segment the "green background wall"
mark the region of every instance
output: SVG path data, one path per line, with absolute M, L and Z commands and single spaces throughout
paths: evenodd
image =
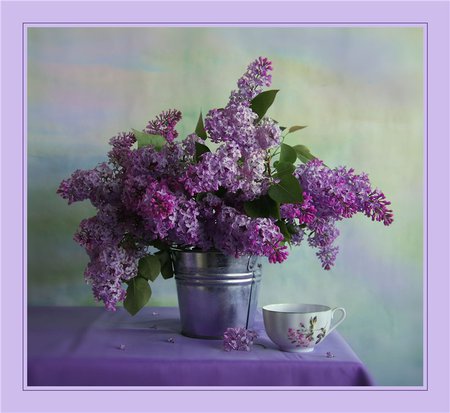
M 380 187 L 392 202 L 396 221 L 388 229 L 361 216 L 340 224 L 340 253 L 333 271 L 322 271 L 313 251 L 305 246 L 292 251 L 289 260 L 281 265 L 265 264 L 260 304 L 283 302 L 312 302 L 345 307 L 349 316 L 339 329 L 371 371 L 379 385 L 422 385 L 423 299 L 423 34 L 420 28 L 333 28 L 315 27 L 281 28 L 29 28 L 27 41 L 28 59 L 27 75 L 28 87 L 28 301 L 30 305 L 95 305 L 89 287 L 83 283 L 83 271 L 88 257 L 71 239 L 80 220 L 95 213 L 89 204 L 66 205 L 55 193 L 58 183 L 76 169 L 92 167 L 106 158 L 109 138 L 118 132 L 141 128 L 160 111 L 171 108 L 181 109 L 184 117 L 179 129 L 182 138 L 194 129 L 199 111 L 224 105 L 237 80 L 251 61 L 260 55 L 269 57 L 274 63 L 273 88 L 281 90 L 269 115 L 286 125 L 305 124 L 309 127 L 290 136 L 287 143 L 303 143 L 330 166 L 346 165 L 368 173 L 374 185 Z M 150 305 L 177 305 L 174 281 L 157 280 Z

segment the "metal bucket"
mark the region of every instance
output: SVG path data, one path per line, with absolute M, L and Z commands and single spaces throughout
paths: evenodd
M 225 330 L 230 327 L 240 327 L 251 328 L 255 314 L 261 277 L 261 264 L 257 263 L 259 257 L 245 256 L 237 258 L 228 256 L 218 252 L 185 251 L 173 249 L 171 252 L 177 289 L 181 323 L 182 334 L 191 337 L 217 339 L 222 338 Z

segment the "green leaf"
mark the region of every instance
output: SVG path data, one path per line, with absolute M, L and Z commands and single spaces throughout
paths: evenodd
M 313 159 L 316 159 L 316 157 L 312 155 L 307 147 L 303 145 L 297 145 L 293 147 L 296 153 L 298 159 L 304 163 L 306 163 Z
M 195 201 L 198 202 L 202 201 L 206 196 L 207 194 L 207 192 L 200 192 L 202 193 L 197 193 L 195 196 Z
M 125 248 L 129 248 L 132 249 L 136 247 L 136 242 L 135 238 L 132 234 L 128 233 L 125 233 L 119 245 Z
M 284 175 L 280 178 L 280 182 L 274 184 L 269 188 L 268 193 L 271 198 L 275 201 L 281 204 L 284 203 L 300 203 L 303 201 L 302 190 L 299 181 L 292 175 Z
M 168 244 L 160 240 L 154 240 L 151 244 L 151 245 L 160 250 L 167 250 L 171 247 Z M 156 252 L 155 254 L 157 254 Z
M 222 198 L 226 195 L 227 191 L 227 189 L 222 186 L 219 186 L 218 190 L 214 192 L 214 196 L 215 195 L 220 198 Z
M 275 175 L 276 177 L 280 177 L 284 175 L 290 175 L 294 172 L 295 168 L 296 167 L 292 164 L 293 163 L 280 161 L 273 164 L 277 172 Z
M 124 308 L 133 316 L 146 305 L 149 300 L 151 296 L 151 289 L 148 281 L 144 278 L 137 276 L 128 282 L 127 294 L 124 303 Z
M 275 97 L 279 90 L 269 90 L 263 92 L 259 94 L 254 98 L 252 100 L 250 104 L 251 109 L 258 115 L 258 121 L 263 117 L 274 101 Z
M 267 218 L 271 217 L 279 219 L 280 217 L 280 213 L 279 204 L 268 196 L 264 195 L 259 198 L 251 201 L 246 201 L 244 204 L 244 209 L 246 213 L 249 217 L 256 218 Z
M 306 128 L 308 126 L 293 126 L 288 129 L 288 134 L 291 133 L 295 132 L 302 129 Z
M 195 134 L 204 140 L 207 139 L 206 129 L 205 131 L 202 115 L 201 111 L 199 117 L 195 130 Z
M 173 274 L 173 269 L 171 259 L 170 259 L 162 265 L 161 269 L 161 273 L 164 279 L 169 279 L 173 277 L 174 273 Z
M 138 275 L 148 280 L 153 281 L 157 278 L 161 270 L 160 260 L 154 255 L 147 255 L 139 260 L 138 267 Z
M 284 237 L 285 241 L 290 242 L 291 238 L 291 234 L 289 231 L 287 226 L 285 222 L 281 220 L 277 220 L 279 221 L 276 221 L 276 225 L 279 227 L 280 231 Z
M 286 226 L 289 233 L 289 234 L 293 235 L 298 234 L 298 230 L 295 225 L 291 224 L 287 224 Z
M 138 148 L 141 148 L 147 146 L 153 146 L 158 152 L 166 143 L 166 141 L 163 137 L 159 135 L 150 134 L 132 129 L 133 132 L 138 144 Z
M 283 131 L 287 128 L 282 126 L 281 126 L 280 129 L 282 131 Z
M 166 250 L 162 251 L 160 251 L 155 254 L 158 258 L 160 260 L 161 268 L 161 274 L 165 280 L 173 277 L 173 271 L 171 258 L 170 253 Z
M 200 159 L 204 153 L 211 152 L 209 148 L 205 145 L 198 142 L 195 142 L 195 158 L 196 162 L 199 162 Z
M 289 145 L 282 143 L 281 146 L 280 158 L 280 162 L 288 162 L 294 164 L 297 159 L 297 153 L 295 149 Z

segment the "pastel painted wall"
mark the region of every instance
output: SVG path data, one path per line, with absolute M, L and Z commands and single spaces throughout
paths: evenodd
M 313 302 L 346 307 L 349 316 L 339 329 L 372 372 L 379 385 L 422 385 L 423 239 L 423 34 L 421 28 L 336 28 L 314 27 L 282 28 L 29 28 L 27 41 L 28 59 L 28 300 L 30 305 L 95 305 L 89 287 L 83 283 L 83 271 L 88 257 L 71 239 L 81 218 L 93 215 L 94 209 L 88 203 L 69 206 L 55 194 L 59 182 L 77 168 L 90 168 L 105 159 L 109 138 L 119 132 L 142 127 L 160 111 L 174 107 L 184 112 L 179 134 L 184 137 L 194 129 L 198 112 L 223 105 L 249 62 L 260 55 L 269 57 L 274 62 L 273 87 L 281 90 L 269 115 L 286 125 L 305 124 L 309 127 L 288 137 L 288 143 L 303 143 L 330 166 L 347 165 L 368 173 L 374 185 L 379 186 L 392 201 L 396 221 L 388 229 L 361 216 L 340 224 L 340 252 L 336 266 L 329 272 L 322 271 L 313 251 L 305 246 L 292 251 L 289 261 L 281 265 L 265 264 L 260 304 L 283 302 Z M 158 280 L 153 287 L 152 305 L 177 305 L 174 281 Z

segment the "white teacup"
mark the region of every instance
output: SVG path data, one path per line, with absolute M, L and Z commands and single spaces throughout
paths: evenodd
M 265 329 L 269 337 L 281 350 L 289 352 L 308 352 L 313 351 L 314 346 L 318 344 L 345 319 L 346 315 L 345 309 L 340 307 L 333 309 L 325 305 L 311 304 L 271 304 L 263 307 L 263 316 Z M 341 317 L 330 326 L 336 312 L 341 312 Z

